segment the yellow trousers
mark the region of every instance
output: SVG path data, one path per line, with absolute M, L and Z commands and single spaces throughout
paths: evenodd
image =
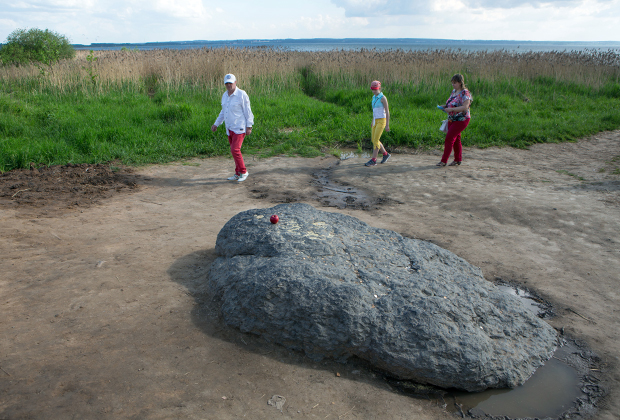
M 380 138 L 386 126 L 386 118 L 382 118 L 378 119 L 375 119 L 375 124 L 372 128 L 371 137 L 372 144 L 374 149 L 380 149 L 381 145 Z

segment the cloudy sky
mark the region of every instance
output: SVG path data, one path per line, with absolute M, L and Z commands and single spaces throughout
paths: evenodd
M 191 0 L 0 0 L 0 43 L 14 30 L 20 28 L 50 29 L 68 37 L 72 43 L 88 44 L 97 42 L 130 43 L 167 41 L 302 38 L 424 38 L 482 40 L 587 41 L 620 41 L 620 0 L 325 0 L 233 0 L 227 1 Z

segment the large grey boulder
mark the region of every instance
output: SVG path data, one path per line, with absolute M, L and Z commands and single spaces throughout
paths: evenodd
M 256 209 L 239 213 L 227 222 L 218 235 L 215 249 L 218 256 L 208 273 L 208 288 L 221 308 L 221 315 L 225 323 L 242 331 L 257 334 L 289 348 L 303 351 L 314 360 L 329 357 L 342 361 L 354 355 L 398 378 L 433 384 L 442 387 L 477 391 L 492 387 L 515 387 L 527 380 L 554 352 L 557 332 L 545 322 L 529 312 L 516 297 L 506 294 L 484 279 L 480 270 L 454 254 L 431 243 L 407 238 L 388 230 L 374 228 L 351 216 L 321 211 L 304 204 L 284 204 L 268 209 Z M 279 214 L 280 222 L 274 225 L 269 221 L 271 214 Z

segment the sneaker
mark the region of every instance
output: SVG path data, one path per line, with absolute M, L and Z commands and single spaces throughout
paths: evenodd
M 376 166 L 377 164 L 376 160 L 370 159 L 372 160 L 370 160 L 364 165 L 367 166 Z
M 233 181 L 237 181 L 239 179 L 239 175 L 236 174 L 232 176 L 227 178 L 227 180 Z
M 383 155 L 383 157 L 381 162 L 382 164 L 386 162 L 387 162 L 387 161 L 391 156 L 391 154 L 387 153 L 389 154 Z
M 246 180 L 249 174 L 247 171 L 246 173 L 244 173 L 238 176 L 237 182 L 241 182 Z

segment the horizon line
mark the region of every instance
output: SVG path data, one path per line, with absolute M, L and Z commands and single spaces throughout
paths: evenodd
M 213 43 L 236 42 L 244 42 L 253 41 L 257 42 L 292 41 L 296 42 L 311 41 L 390 41 L 433 41 L 457 43 L 554 43 L 569 43 L 573 44 L 577 43 L 588 44 L 616 44 L 620 45 L 620 41 L 567 41 L 547 40 L 543 41 L 529 40 L 497 40 L 475 39 L 459 39 L 427 38 L 361 38 L 357 37 L 355 38 L 256 38 L 221 40 L 207 40 L 155 41 L 133 42 L 98 42 L 87 44 L 76 43 L 71 45 L 86 46 L 91 45 L 136 45 L 159 44 L 182 43 Z

